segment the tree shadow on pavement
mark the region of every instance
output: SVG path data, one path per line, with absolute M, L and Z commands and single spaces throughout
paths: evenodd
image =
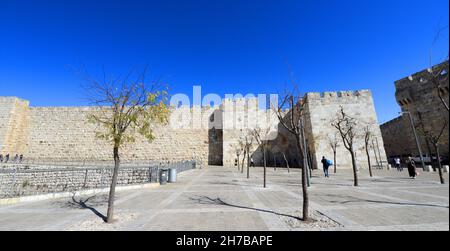
M 274 211 L 263 209 L 255 208 L 244 206 L 237 205 L 225 202 L 220 198 L 218 198 L 214 199 L 207 196 L 197 196 L 196 198 L 192 197 L 190 197 L 190 199 L 200 204 L 209 205 L 219 205 L 232 207 L 251 210 L 268 213 L 275 214 L 275 215 L 287 217 L 302 221 L 303 219 L 300 217 L 285 214 L 276 212 Z
M 71 200 L 64 202 L 63 206 L 69 208 L 85 209 L 89 209 L 91 211 L 97 216 L 101 218 L 105 223 L 107 219 L 108 218 L 93 207 L 95 206 L 101 206 L 107 203 L 108 199 L 108 197 L 102 196 L 96 196 L 94 195 L 85 199 L 79 198 L 78 201 L 75 197 L 75 193 L 71 198 Z
M 450 207 L 446 206 L 430 204 L 417 203 L 405 202 L 385 201 L 379 200 L 363 199 L 352 196 L 346 195 L 337 195 L 333 194 L 335 195 L 325 195 L 325 196 L 334 198 L 339 197 L 346 200 L 341 201 L 335 200 L 329 200 L 330 203 L 335 203 L 344 204 L 355 203 L 364 202 L 382 204 L 400 205 L 403 206 L 416 206 L 431 207 L 448 208 Z

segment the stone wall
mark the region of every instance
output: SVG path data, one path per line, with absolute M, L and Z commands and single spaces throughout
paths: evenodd
M 415 125 L 423 155 L 435 155 L 434 151 L 421 132 L 422 127 L 436 134 L 440 131 L 445 121 L 449 122 L 449 114 L 440 100 L 438 96 L 437 90 L 429 77 L 427 70 L 424 70 L 402 79 L 395 82 L 396 90 L 396 99 L 403 113 L 404 112 L 410 112 Z M 386 150 L 389 156 L 408 155 L 418 156 L 419 154 L 415 141 L 408 113 L 383 125 L 383 136 L 387 141 Z M 440 145 L 440 153 L 444 156 L 449 156 L 449 131 L 447 127 L 442 136 L 442 141 Z M 448 105 L 449 99 L 449 93 L 448 72 L 441 76 L 442 93 Z M 448 67 L 448 61 L 433 67 Z
M 76 167 L 64 168 L 60 166 L 32 166 L 26 169 L 16 167 L 15 165 L 14 169 L 9 168 L 5 168 L 0 169 L 0 198 L 7 198 L 32 195 L 63 192 L 68 192 L 109 187 L 111 182 L 113 171 L 113 167 Z M 155 182 L 159 181 L 159 166 L 143 167 L 121 167 L 119 170 L 117 184 L 119 186 L 134 185 Z M 178 173 L 195 168 L 194 162 L 181 162 L 172 164 L 168 167 L 177 169 Z
M 86 160 L 84 161 L 112 160 L 112 145 L 105 141 L 95 138 L 95 131 L 101 130 L 94 125 L 86 122 L 86 116 L 95 110 L 90 107 L 30 107 L 30 127 L 26 150 L 24 154 L 28 160 L 40 160 L 60 162 L 63 161 L 73 161 Z M 169 125 L 165 126 L 158 126 L 154 129 L 155 139 L 151 142 L 138 135 L 134 144 L 127 144 L 120 150 L 121 158 L 125 161 L 150 160 L 169 161 L 180 161 L 194 158 L 202 162 L 208 161 L 209 141 L 208 130 L 199 128 L 195 129 L 173 128 Z M 189 113 L 189 109 L 185 112 Z
M 268 163 L 285 165 L 284 154 L 292 167 L 299 167 L 299 156 L 294 137 L 280 125 L 273 110 L 260 109 L 257 98 L 249 99 L 223 100 L 222 105 L 214 107 L 178 107 L 172 111 L 169 124 L 154 127 L 155 139 L 151 142 L 138 135 L 134 143 L 124 145 L 120 151 L 122 161 L 130 163 L 136 162 L 157 161 L 164 162 L 194 159 L 203 164 L 232 166 L 235 162 L 237 149 L 241 137 L 257 126 L 264 130 L 268 128 L 275 129 L 275 137 L 271 135 L 267 155 Z M 112 145 L 95 137 L 96 132 L 102 129 L 87 122 L 87 115 L 97 111 L 92 107 L 29 107 L 28 102 L 14 98 L 0 97 L 1 113 L 0 135 L 1 153 L 24 154 L 26 163 L 41 162 L 51 163 L 58 162 L 102 162 L 112 161 Z M 386 160 L 381 136 L 374 108 L 372 97 L 369 91 L 348 92 L 309 93 L 303 98 L 307 101 L 306 131 L 311 161 L 314 168 L 319 167 L 320 158 L 324 155 L 331 159 L 332 152 L 327 141 L 329 135 L 337 131 L 330 125 L 341 105 L 360 122 L 373 124 L 374 142 L 375 150 L 371 149 L 374 166 L 380 160 Z M 263 156 L 260 146 L 253 140 L 251 155 L 257 165 L 262 165 Z M 338 151 L 341 157 L 338 161 L 339 168 L 351 168 L 348 154 L 341 145 Z M 362 138 L 357 143 L 357 158 L 363 167 L 366 158 Z M 379 155 L 375 158 L 375 152 Z
M 416 143 L 414 139 L 413 131 L 408 118 L 403 117 L 405 116 L 401 116 L 396 118 L 381 125 L 381 129 L 384 141 L 384 146 L 388 157 L 392 157 L 399 156 L 403 157 L 408 155 L 412 152 L 416 152 Z M 424 143 L 423 141 L 420 143 Z
M 368 164 L 365 149 L 363 128 L 367 125 L 371 125 L 372 131 L 372 138 L 369 151 L 372 166 L 381 165 L 381 160 L 386 165 L 387 160 L 382 137 L 375 110 L 371 93 L 368 89 L 360 91 L 349 91 L 316 93 L 308 93 L 305 97 L 307 118 L 305 128 L 309 149 L 311 153 L 313 167 L 317 167 L 321 168 L 321 163 L 322 155 L 332 160 L 333 156 L 333 152 L 329 142 L 329 137 L 332 137 L 339 131 L 330 124 L 336 119 L 341 106 L 348 115 L 356 119 L 358 124 L 356 128 L 357 134 L 354 145 L 357 162 L 359 167 L 367 168 Z M 337 161 L 337 168 L 346 168 L 351 167 L 351 157 L 348 151 L 344 147 L 340 140 L 337 152 L 338 157 Z
M 236 151 L 240 148 L 239 141 L 243 139 L 245 136 L 249 137 L 251 130 L 255 128 L 251 126 L 251 123 L 257 123 L 256 114 L 258 107 L 258 103 L 256 98 L 249 98 L 247 99 L 240 99 L 234 100 L 228 99 L 224 99 L 221 106 L 223 130 L 223 161 L 225 165 L 234 165 L 235 160 L 237 157 Z M 258 144 L 254 140 L 249 152 L 253 153 L 257 150 Z M 243 151 L 241 151 L 240 161 L 242 161 L 243 156 Z M 258 158 L 258 155 L 253 157 Z
M 4 155 L 8 153 L 10 154 L 10 158 L 13 158 L 15 154 L 19 154 L 24 152 L 26 146 L 28 133 L 29 117 L 29 107 L 28 109 L 29 102 L 15 97 L 7 97 L 3 98 L 0 98 L 0 153 Z
M 281 152 L 285 153 L 288 159 L 293 159 L 289 146 L 285 143 L 293 137 L 279 125 L 278 118 L 274 112 L 270 109 L 265 109 L 259 106 L 258 98 L 248 98 L 246 99 L 238 99 L 234 100 L 228 99 L 224 99 L 220 108 L 222 113 L 223 127 L 223 163 L 226 165 L 234 165 L 238 150 L 240 150 L 239 163 L 243 158 L 243 150 L 240 141 L 243 142 L 245 136 L 251 137 L 254 130 L 258 130 L 262 138 L 266 138 L 269 142 L 266 152 L 266 157 L 268 165 L 274 165 L 274 158 L 278 157 L 280 162 L 284 162 Z M 255 165 L 263 165 L 263 156 L 262 149 L 254 137 L 251 141 L 250 154 L 254 161 Z

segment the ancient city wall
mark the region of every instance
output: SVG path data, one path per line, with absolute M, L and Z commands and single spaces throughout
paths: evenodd
M 112 148 L 111 144 L 95 137 L 95 132 L 99 130 L 95 125 L 86 122 L 86 116 L 95 110 L 91 107 L 28 107 L 28 102 L 15 98 L 7 98 L 1 97 L 0 102 L 1 116 L 0 133 L 1 153 L 5 154 L 9 153 L 11 158 L 16 154 L 24 154 L 26 161 L 58 162 L 83 161 L 102 161 L 112 160 Z M 155 127 L 155 141 L 149 142 L 141 136 L 136 136 L 136 142 L 124 146 L 121 150 L 121 157 L 123 161 L 146 161 L 150 160 L 167 161 L 173 161 L 186 160 L 195 158 L 200 162 L 207 162 L 209 153 L 209 135 L 208 128 L 201 127 L 190 129 L 174 127 L 168 125 Z M 180 108 L 181 113 L 190 114 L 196 112 L 207 114 L 203 117 L 208 118 L 209 110 L 200 110 Z M 190 123 L 201 123 L 202 116 L 193 118 Z
M 387 153 L 389 157 L 400 156 L 406 156 L 413 152 L 417 151 L 413 133 L 412 128 L 409 122 L 409 118 L 405 118 L 404 115 L 396 118 L 381 125 L 381 129 L 384 141 L 384 146 Z
M 359 91 L 351 91 L 316 93 L 308 93 L 306 96 L 306 109 L 307 119 L 305 127 L 309 147 L 312 157 L 313 166 L 321 168 L 320 162 L 323 155 L 329 159 L 333 159 L 333 152 L 329 142 L 329 137 L 333 137 L 338 131 L 330 124 L 337 118 L 337 114 L 342 106 L 347 114 L 357 120 L 358 124 L 356 129 L 358 134 L 354 145 L 357 162 L 360 167 L 367 168 L 367 156 L 365 150 L 363 127 L 367 125 L 371 125 L 373 135 L 370 144 L 370 152 L 371 164 L 375 166 L 383 161 L 385 165 L 387 160 L 383 145 L 383 141 L 375 110 L 371 93 L 368 89 Z M 341 140 L 339 140 L 339 145 L 337 149 L 337 168 L 351 167 L 351 159 L 350 155 L 343 145 Z
M 134 143 L 124 145 L 120 152 L 122 162 L 135 163 L 153 161 L 165 162 L 194 159 L 203 164 L 233 166 L 235 161 L 240 139 L 258 125 L 263 130 L 269 128 L 276 129 L 271 134 L 269 147 L 267 151 L 268 164 L 286 165 L 285 157 L 291 166 L 298 166 L 299 155 L 294 137 L 280 125 L 276 115 L 270 110 L 259 109 L 258 99 L 223 100 L 222 105 L 215 107 L 178 107 L 171 112 L 169 125 L 159 125 L 154 128 L 155 139 L 151 142 L 138 135 Z M 1 153 L 24 154 L 26 162 L 62 163 L 112 161 L 112 145 L 108 142 L 95 138 L 96 132 L 102 129 L 87 122 L 87 116 L 97 110 L 93 107 L 29 107 L 28 102 L 15 98 L 0 97 L 1 121 L 0 133 Z M 356 155 L 361 166 L 367 163 L 362 136 L 362 128 L 365 123 L 372 123 L 374 136 L 370 151 L 373 165 L 386 160 L 383 144 L 370 91 L 349 92 L 309 93 L 305 96 L 307 109 L 305 126 L 310 155 L 309 159 L 314 168 L 320 167 L 321 156 L 333 157 L 328 142 L 328 137 L 337 131 L 331 124 L 341 106 L 361 123 L 360 127 L 361 135 L 356 144 Z M 339 157 L 338 168 L 350 168 L 350 156 L 341 144 L 338 150 Z M 251 154 L 256 164 L 261 166 L 263 157 L 261 147 L 253 140 Z
M 22 153 L 25 151 L 25 147 L 26 143 L 28 130 L 29 108 L 28 106 L 29 102 L 15 97 L 6 97 L 4 98 L 0 98 L 0 153 L 5 155 L 10 152 L 10 158 L 13 158 L 16 153 Z
M 396 99 L 401 108 L 402 112 L 410 112 L 412 116 L 414 125 L 416 126 L 422 149 L 424 155 L 427 152 L 434 154 L 434 150 L 430 149 L 429 145 L 421 132 L 422 128 L 432 131 L 436 135 L 439 133 L 445 121 L 449 122 L 449 114 L 440 100 L 438 96 L 438 91 L 433 83 L 429 79 L 427 70 L 419 72 L 409 77 L 404 78 L 395 82 L 396 90 Z M 440 145 L 441 154 L 448 156 L 449 154 L 449 131 L 447 126 L 447 128 L 442 136 L 442 141 Z M 441 80 L 440 84 L 445 88 L 441 89 L 442 95 L 447 103 L 449 102 L 449 94 L 448 71 L 445 75 L 441 76 Z M 417 148 L 412 148 L 410 154 L 418 155 L 418 151 Z M 434 67 L 448 67 L 448 61 Z M 407 114 L 403 115 L 404 119 L 409 121 L 409 116 Z M 408 136 L 411 138 L 412 134 Z

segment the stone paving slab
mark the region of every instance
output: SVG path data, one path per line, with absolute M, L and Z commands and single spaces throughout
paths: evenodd
M 326 229 L 300 225 L 294 229 L 286 223 L 286 219 L 295 220 L 293 214 L 301 209 L 301 171 L 293 168 L 289 174 L 285 169 L 278 168 L 275 172 L 272 167 L 267 169 L 267 188 L 262 188 L 262 168 L 250 168 L 250 178 L 246 179 L 246 172 L 240 173 L 233 167 L 208 167 L 200 170 L 194 170 L 179 176 L 178 182 L 161 186 L 153 189 L 143 189 L 117 192 L 115 212 L 119 215 L 134 214 L 136 216 L 109 230 L 246 230 L 326 230 Z M 366 170 L 359 171 L 360 187 L 353 187 L 351 170 L 338 170 L 337 174 L 331 173 L 331 178 L 325 179 L 320 171 L 314 171 L 310 189 L 311 209 L 316 210 L 330 219 L 344 225 L 327 230 L 386 230 L 403 231 L 426 230 L 449 230 L 449 185 L 440 185 L 437 173 L 422 174 L 415 180 L 408 179 L 406 172 L 374 170 L 376 177 L 370 179 Z M 0 230 L 65 230 L 72 225 L 98 218 L 93 211 L 74 206 L 69 197 L 60 199 L 20 203 L 0 206 Z M 106 213 L 106 194 L 98 194 L 87 203 L 100 213 Z M 448 174 L 444 176 L 448 182 Z
M 245 211 L 247 212 L 225 212 L 219 211 L 217 212 L 187 213 L 163 213 L 159 214 L 151 221 L 142 226 L 142 230 L 169 230 L 190 231 L 212 231 L 220 229 L 222 231 L 237 231 L 268 230 L 268 228 L 257 212 Z

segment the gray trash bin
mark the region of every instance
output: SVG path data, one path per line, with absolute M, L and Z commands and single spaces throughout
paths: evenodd
M 168 170 L 166 169 L 160 169 L 160 178 L 159 176 L 160 183 L 161 185 L 165 185 L 167 183 L 168 177 Z
M 169 178 L 168 182 L 173 183 L 175 183 L 177 178 L 177 169 L 175 168 L 170 168 L 169 171 Z

